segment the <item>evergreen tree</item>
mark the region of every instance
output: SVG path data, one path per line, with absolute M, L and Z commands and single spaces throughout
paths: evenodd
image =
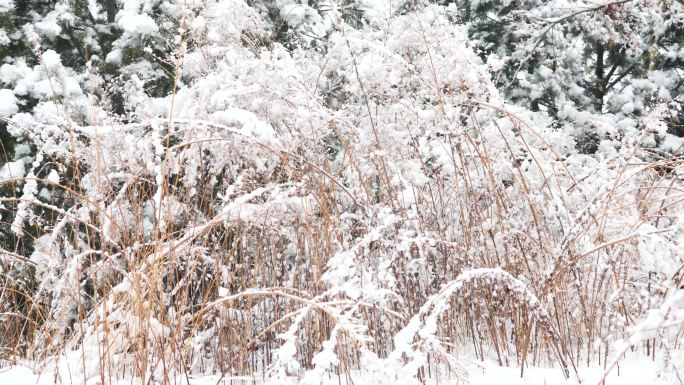
M 678 1 L 609 1 L 604 3 L 553 1 L 484 1 L 458 0 L 458 4 L 471 35 L 479 44 L 482 57 L 500 67 L 496 80 L 511 101 L 525 105 L 534 110 L 545 110 L 560 123 L 575 131 L 580 140 L 580 150 L 593 153 L 598 147 L 591 144 L 591 139 L 619 138 L 625 134 L 633 136 L 645 130 L 653 130 L 653 136 L 644 144 L 654 146 L 666 140 L 668 133 L 681 135 L 681 107 L 684 102 L 684 52 L 681 48 L 684 35 L 684 6 Z M 652 118 L 664 122 L 665 126 L 645 127 Z M 660 113 L 662 109 L 672 112 Z

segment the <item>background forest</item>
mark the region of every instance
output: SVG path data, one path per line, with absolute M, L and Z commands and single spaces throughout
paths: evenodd
M 561 376 L 582 383 L 582 368 L 598 365 L 605 376 L 630 354 L 656 363 L 661 384 L 684 384 L 684 4 L 683 0 L 300 0 L 0 0 L 0 366 L 19 362 L 55 384 L 182 384 L 210 374 L 221 380 L 246 377 L 258 383 L 426 384 L 441 380 L 468 380 L 473 362 L 493 362 L 497 366 L 554 368 Z

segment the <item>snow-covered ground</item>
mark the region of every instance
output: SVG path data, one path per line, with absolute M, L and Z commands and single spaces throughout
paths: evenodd
M 503 367 L 491 361 L 474 361 L 463 365 L 467 374 L 465 378 L 437 379 L 426 379 L 427 384 L 518 385 L 575 385 L 580 384 L 599 385 L 605 372 L 603 367 L 596 365 L 588 367 L 578 367 L 578 374 L 565 378 L 559 369 L 550 368 L 526 367 L 522 373 L 520 367 Z M 674 372 L 663 372 L 659 366 L 658 360 L 654 361 L 649 357 L 632 355 L 627 357 L 620 362 L 619 366 L 609 373 L 605 381 L 605 385 L 664 385 L 677 384 L 679 374 Z M 39 375 L 26 366 L 17 365 L 0 367 L 0 385 L 78 385 L 55 381 L 54 374 L 50 372 Z M 190 385 L 247 384 L 257 384 L 263 382 L 258 379 L 247 377 L 214 376 L 190 377 Z M 388 380 L 356 374 L 351 379 L 354 384 L 369 384 L 384 383 Z M 111 385 L 138 384 L 138 381 L 128 379 L 112 380 Z M 329 377 L 329 385 L 345 383 L 345 378 L 340 383 L 337 377 Z M 95 385 L 100 383 L 100 377 L 88 380 L 87 385 Z M 187 385 L 187 378 L 178 378 L 174 384 Z M 398 385 L 415 383 L 416 379 L 411 379 L 407 382 L 397 381 Z

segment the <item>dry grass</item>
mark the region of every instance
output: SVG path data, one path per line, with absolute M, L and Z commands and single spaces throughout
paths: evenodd
M 331 347 L 340 361 L 333 371 L 342 378 L 360 366 L 366 349 L 383 360 L 395 351 L 394 339 L 416 316 L 436 318 L 435 341 L 415 340 L 415 346 L 427 352 L 427 363 L 419 368 L 418 376 L 424 380 L 456 356 L 496 359 L 501 365 L 559 365 L 566 373 L 593 363 L 605 364 L 614 343 L 675 287 L 682 286 L 684 265 L 667 277 L 643 269 L 639 242 L 654 234 L 667 237 L 669 218 L 682 207 L 682 186 L 674 172 L 684 161 L 674 157 L 651 161 L 638 144 L 609 168 L 570 170 L 574 166 L 525 119 L 502 108 L 473 100 L 463 121 L 442 122 L 462 130 L 441 134 L 438 140 L 448 163 L 428 158 L 418 144 L 423 134 L 401 127 L 416 145 L 402 148 L 384 142 L 379 133 L 387 122 L 370 120 L 376 154 L 362 153 L 353 127 L 332 123 L 316 136 L 302 128 L 290 128 L 291 146 L 283 149 L 239 133 L 236 129 L 200 121 L 170 120 L 161 128 L 163 153 L 142 153 L 140 158 L 157 159 L 158 172 L 142 172 L 122 138 L 134 131 L 153 128 L 130 125 L 107 137 L 68 135 L 75 159 L 46 158 L 32 179 L 53 191 L 51 199 L 31 200 L 17 193 L 30 178 L 6 180 L 2 226 L 10 227 L 18 203 L 24 201 L 34 206 L 35 224 L 26 227 L 23 238 L 4 242 L 0 288 L 0 356 L 4 360 L 29 359 L 47 367 L 62 357 L 79 357 L 80 371 L 105 383 L 130 376 L 169 384 L 177 376 L 211 372 L 227 375 L 262 375 L 279 365 L 290 376 L 312 368 L 317 353 Z M 410 200 L 393 180 L 398 163 L 417 159 L 428 183 L 408 186 L 416 199 Z M 682 330 L 645 340 L 641 348 L 654 358 L 681 345 Z M 355 271 L 344 278 L 358 286 L 361 296 L 355 296 L 323 275 L 337 269 L 347 254 Z M 458 281 L 462 274 L 476 268 L 501 268 L 511 278 Z M 437 314 L 422 308 L 456 280 L 460 287 L 443 298 L 448 309 Z M 46 233 L 50 240 L 44 252 L 54 264 L 43 267 L 27 259 Z M 59 184 L 46 180 L 46 173 L 57 163 L 72 165 Z M 280 361 L 283 346 L 292 341 L 299 368 Z M 377 115 L 372 104 L 383 96 L 364 91 L 364 107 L 369 116 Z M 336 160 L 326 154 L 329 137 L 342 149 Z M 436 74 L 434 87 L 440 109 L 447 109 Z M 122 164 L 120 175 L 108 171 L 104 159 Z M 510 178 L 501 178 L 503 163 L 512 165 Z M 382 295 L 377 299 L 361 289 L 369 287 Z M 480 111 L 487 111 L 490 121 L 479 121 Z M 647 234 L 642 227 L 645 222 L 653 225 Z

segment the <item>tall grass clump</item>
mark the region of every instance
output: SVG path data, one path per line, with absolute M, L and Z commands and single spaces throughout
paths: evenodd
M 1 205 L 4 233 L 0 282 L 0 356 L 4 361 L 28 360 L 61 383 L 111 383 L 132 377 L 147 383 L 174 383 L 201 374 L 219 374 L 224 380 L 246 375 L 272 382 L 318 383 L 332 376 L 350 382 L 359 371 L 389 385 L 399 378 L 418 383 L 445 375 L 464 376 L 463 359 L 493 359 L 502 365 L 559 366 L 566 376 L 589 364 L 607 365 L 625 349 L 619 340 L 654 357 L 680 350 L 681 327 L 682 317 L 676 311 L 684 278 L 682 157 L 654 153 L 641 146 L 642 136 L 609 143 L 595 156 L 579 154 L 572 134 L 552 125 L 548 115 L 505 104 L 490 77 L 491 68 L 473 52 L 463 27 L 453 24 L 451 8 L 433 6 L 407 11 L 386 21 L 352 28 L 341 18 L 331 17 L 326 50 L 290 51 L 272 40 L 260 15 L 240 0 L 220 2 L 187 19 L 187 31 L 175 54 L 177 88 L 168 98 L 155 98 L 131 90 L 129 119 L 99 116 L 89 124 L 72 121 L 67 113 L 48 119 L 20 113 L 6 122 L 10 134 L 36 151 L 22 159 L 20 176 L 3 172 Z M 217 16 L 218 5 L 237 14 L 235 18 Z M 654 108 L 651 120 L 657 125 L 661 117 Z

